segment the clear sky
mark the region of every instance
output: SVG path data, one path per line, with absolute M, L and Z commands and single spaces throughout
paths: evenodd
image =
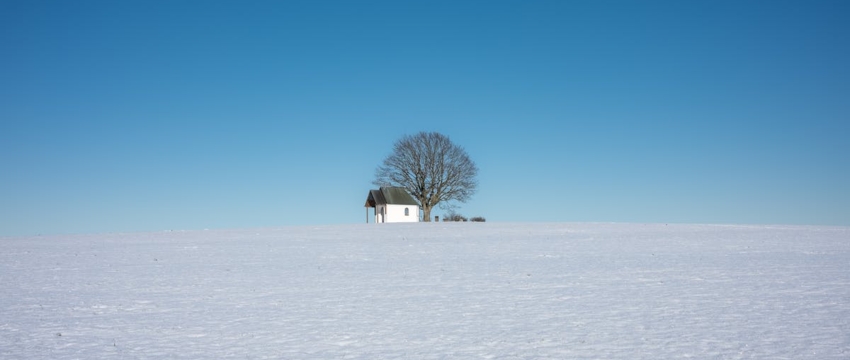
M 492 221 L 577 221 L 850 225 L 850 1 L 203 1 L 6 1 L 0 2 L 0 235 L 259 227 L 366 222 L 364 204 L 376 168 L 401 135 L 438 130 L 463 147 L 480 168 L 478 193 L 458 211 Z

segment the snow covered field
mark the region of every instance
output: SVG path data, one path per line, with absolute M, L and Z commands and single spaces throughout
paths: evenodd
M 850 227 L 832 227 L 600 224 L 423 223 L 419 224 L 373 224 L 222 231 L 204 231 L 0 238 L 0 359 L 413 359 L 850 359 Z

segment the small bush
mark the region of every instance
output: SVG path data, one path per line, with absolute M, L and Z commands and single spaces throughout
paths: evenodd
M 460 214 L 454 213 L 449 213 L 449 214 L 443 216 L 444 221 L 457 222 L 464 222 L 468 221 L 468 218 Z
M 473 217 L 469 220 L 472 222 L 484 222 L 487 220 L 483 217 L 479 216 L 475 217 Z

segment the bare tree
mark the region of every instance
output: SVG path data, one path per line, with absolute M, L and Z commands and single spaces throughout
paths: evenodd
M 422 208 L 424 221 L 431 222 L 431 209 L 442 201 L 451 201 L 466 202 L 476 191 L 478 169 L 462 147 L 452 143 L 448 137 L 436 132 L 421 132 L 414 135 L 407 135 L 395 142 L 392 152 L 376 170 L 376 178 L 373 184 L 380 186 L 397 186 L 404 187 L 419 203 Z

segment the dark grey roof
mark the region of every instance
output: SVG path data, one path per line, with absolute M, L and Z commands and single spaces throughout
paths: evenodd
M 402 187 L 383 187 L 380 189 L 383 194 L 387 204 L 410 205 L 419 205 L 408 192 Z
M 374 207 L 378 204 L 387 204 L 386 200 L 380 190 L 370 190 L 366 202 L 365 207 Z
M 408 192 L 402 187 L 382 187 L 378 190 L 370 190 L 369 194 L 366 201 L 365 207 L 374 207 L 379 204 L 413 205 L 419 206 L 418 204 Z

